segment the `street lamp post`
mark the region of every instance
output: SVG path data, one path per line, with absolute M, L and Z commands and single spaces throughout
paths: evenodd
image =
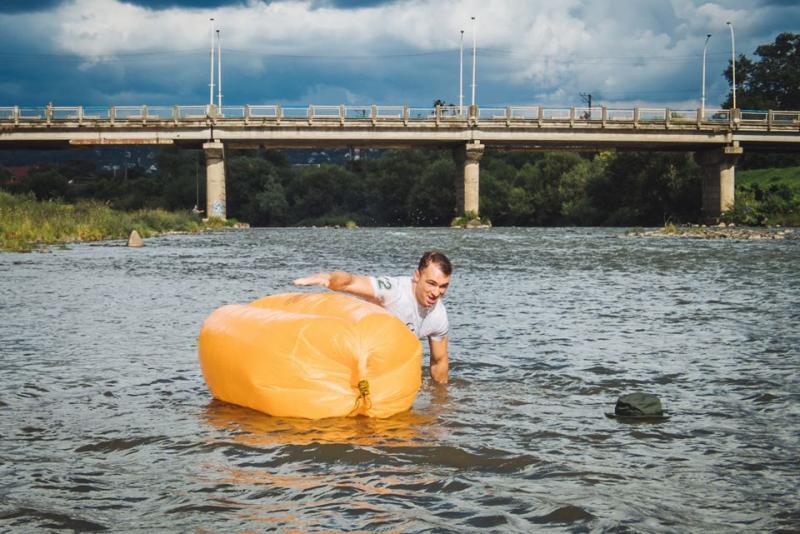
M 220 30 L 216 30 L 217 41 L 218 51 L 217 49 L 218 65 L 218 102 L 218 106 L 220 113 L 222 108 L 222 82 L 221 59 L 221 41 Z
M 209 102 L 209 106 L 212 106 L 214 102 L 214 38 L 215 34 L 214 27 L 214 18 L 210 18 L 211 30 L 210 62 L 210 76 L 209 89 L 210 93 Z
M 735 47 L 734 28 L 731 22 L 729 21 L 725 23 L 730 27 L 731 40 L 732 70 L 732 109 L 737 109 L 736 100 L 736 90 L 735 51 Z
M 460 115 L 463 116 L 464 115 L 463 111 L 463 40 L 464 30 L 460 30 L 460 60 L 459 83 L 459 105 Z
M 473 50 L 472 73 L 472 89 L 471 102 L 472 106 L 475 106 L 476 100 L 475 96 L 476 88 L 476 47 L 477 39 L 476 35 L 477 31 L 477 24 L 476 17 L 472 16 L 471 19 L 473 22 Z
M 705 93 L 706 71 L 706 53 L 708 44 L 711 34 L 707 34 L 703 50 L 702 65 L 702 77 L 701 100 L 701 119 L 705 120 Z

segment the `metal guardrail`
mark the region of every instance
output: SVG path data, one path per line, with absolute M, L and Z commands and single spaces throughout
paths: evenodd
M 704 113 L 699 110 L 676 110 L 665 108 L 612 109 L 603 106 L 550 108 L 539 106 L 480 107 L 470 106 L 459 107 L 452 105 L 435 107 L 315 105 L 300 107 L 285 107 L 278 105 L 215 106 L 211 105 L 177 106 L 144 106 L 85 107 L 81 106 L 0 107 L 0 124 L 29 125 L 48 124 L 82 124 L 105 125 L 143 123 L 204 123 L 223 124 L 227 121 L 244 121 L 248 123 L 289 122 L 303 120 L 310 125 L 317 121 L 326 124 L 337 122 L 342 125 L 359 121 L 384 122 L 422 123 L 426 122 L 460 124 L 486 123 L 490 125 L 523 126 L 567 123 L 571 126 L 580 125 L 663 125 L 668 128 L 672 125 L 720 126 L 727 125 L 733 129 L 743 126 L 754 127 L 800 128 L 800 111 L 705 109 Z

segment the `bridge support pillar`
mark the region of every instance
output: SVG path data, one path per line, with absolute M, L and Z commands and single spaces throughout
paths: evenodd
M 473 213 L 476 217 L 479 213 L 479 163 L 484 153 L 485 146 L 478 141 L 467 143 L 455 149 L 453 153 L 457 166 L 460 170 L 456 177 L 456 201 L 455 212 L 456 216 L 461 216 L 467 213 Z
M 207 199 L 206 204 L 206 213 L 208 217 L 213 217 L 226 219 L 226 192 L 224 158 L 224 144 L 218 141 L 203 143 L 203 148 L 206 160 Z
M 718 219 L 724 213 L 733 207 L 735 196 L 735 164 L 743 150 L 739 145 L 725 147 L 721 150 L 717 149 L 698 152 L 696 160 L 703 167 L 704 175 L 702 187 L 702 210 L 704 218 L 709 221 Z

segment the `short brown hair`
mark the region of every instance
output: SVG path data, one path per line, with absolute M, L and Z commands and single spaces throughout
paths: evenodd
M 452 272 L 452 265 L 447 256 L 440 252 L 436 251 L 425 251 L 419 262 L 418 270 L 422 271 L 432 263 L 437 265 L 443 274 L 450 276 Z

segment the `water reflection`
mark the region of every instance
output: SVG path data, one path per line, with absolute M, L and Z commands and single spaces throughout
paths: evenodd
M 360 417 L 344 417 L 315 420 L 273 417 L 253 410 L 213 399 L 204 409 L 203 415 L 206 422 L 227 436 L 231 436 L 235 442 L 250 446 L 266 447 L 280 445 L 306 445 L 310 443 L 359 445 L 360 446 L 413 446 L 422 436 L 428 433 L 423 430 L 436 424 L 436 416 L 409 411 L 402 413 L 387 419 Z

